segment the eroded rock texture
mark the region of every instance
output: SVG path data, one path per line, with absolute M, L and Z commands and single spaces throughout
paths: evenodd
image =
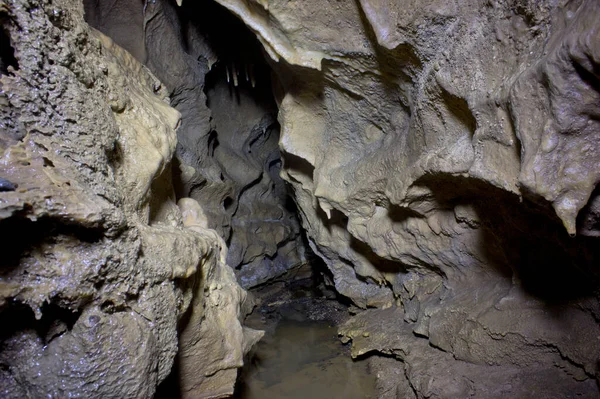
M 304 250 L 294 206 L 288 206 L 294 202 L 289 196 L 288 189 L 280 176 L 281 162 L 278 144 L 279 138 L 279 125 L 277 121 L 277 108 L 273 101 L 268 77 L 263 69 L 254 68 L 254 77 L 261 86 L 253 88 L 247 83 L 236 88 L 226 82 L 226 71 L 222 67 L 215 70 L 217 80 L 207 93 L 215 125 L 209 151 L 226 175 L 226 180 L 233 182 L 234 194 L 224 198 L 223 207 L 227 210 L 234 208 L 229 231 L 224 233 L 229 243 L 228 263 L 236 267 L 240 284 L 245 287 L 252 287 L 284 273 L 304 261 Z M 240 79 L 244 79 L 244 70 Z
M 343 340 L 352 342 L 354 356 L 369 356 L 383 397 L 413 398 L 500 397 L 598 397 L 600 342 L 598 288 L 600 198 L 597 187 L 600 170 L 599 2 L 591 0 L 415 1 L 216 0 L 250 27 L 272 60 L 283 153 L 282 177 L 290 184 L 312 249 L 327 263 L 335 289 L 364 310 L 339 329 Z M 241 356 L 260 334 L 243 328 L 238 321 L 249 306 L 225 261 L 241 267 L 237 277 L 247 286 L 264 282 L 302 259 L 297 228 L 277 174 L 275 106 L 248 86 L 232 87 L 234 65 L 243 77 L 248 59 L 220 54 L 202 26 L 219 25 L 218 10 L 205 2 L 141 1 L 86 1 L 87 20 L 125 47 L 133 57 L 84 25 L 82 5 L 64 0 L 0 0 L 2 58 L 0 214 L 4 247 L 0 299 L 3 323 L 0 379 L 4 397 L 79 394 L 85 397 L 149 397 L 169 372 L 177 347 L 177 322 L 181 328 L 179 370 L 185 397 L 221 397 L 230 394 Z M 175 137 L 179 116 L 165 101 L 167 93 L 183 119 Z M 164 86 L 139 64 L 144 63 L 164 82 Z M 171 184 L 183 198 L 177 208 Z M 216 75 L 207 87 L 205 78 L 211 68 Z M 177 144 L 177 163 L 169 165 Z
M 360 315 L 340 332 L 354 343 L 356 354 L 378 352 L 401 360 L 396 397 L 550 397 L 597 396 L 599 340 L 597 282 L 599 257 L 597 184 L 599 180 L 600 6 L 597 1 L 410 1 L 362 0 L 354 2 L 324 1 L 261 1 L 217 0 L 249 25 L 264 45 L 283 84 L 279 118 L 282 128 L 283 176 L 293 187 L 303 224 L 313 249 L 328 263 L 336 289 L 362 308 L 377 307 Z M 374 330 L 366 338 L 356 333 L 361 328 Z M 386 392 L 397 389 L 386 382 Z
M 2 253 L 0 273 L 0 396 L 4 398 L 45 397 L 128 398 L 152 398 L 157 385 L 170 373 L 176 353 L 181 349 L 180 364 L 196 366 L 196 375 L 182 375 L 182 386 L 195 397 L 220 395 L 232 391 L 236 368 L 241 365 L 243 354 L 261 334 L 243 329 L 238 319 L 243 316 L 245 295 L 225 262 L 226 246 L 194 210 L 200 206 L 190 198 L 180 204 L 186 216 L 185 224 L 175 200 L 170 162 L 175 152 L 180 113 L 170 107 L 166 89 L 146 68 L 106 36 L 89 28 L 83 19 L 83 5 L 76 1 L 17 0 L 0 2 L 2 53 L 0 88 L 0 226 Z M 178 346 L 178 322 L 185 326 Z M 219 386 L 215 395 L 208 386 Z
M 280 162 L 278 149 L 279 127 L 276 119 L 277 108 L 272 99 L 269 71 L 261 54 L 260 46 L 239 20 L 213 2 L 189 2 L 180 7 L 173 1 L 163 0 L 141 2 L 136 0 L 118 1 L 86 0 L 86 17 L 89 23 L 111 37 L 143 62 L 168 88 L 174 106 L 182 115 L 182 124 L 178 130 L 176 186 L 178 196 L 194 198 L 202 205 L 210 227 L 219 232 L 230 246 L 227 262 L 234 268 L 243 287 L 255 286 L 281 274 L 304 261 L 304 253 L 299 224 L 294 209 L 288 209 L 289 197 L 283 181 L 279 176 Z M 207 74 L 212 68 L 210 85 L 205 82 Z

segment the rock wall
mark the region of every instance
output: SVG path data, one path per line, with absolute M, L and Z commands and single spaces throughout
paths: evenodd
M 281 274 L 304 261 L 304 249 L 295 209 L 288 209 L 289 198 L 285 184 L 279 176 L 280 161 L 278 148 L 279 128 L 276 118 L 277 108 L 272 99 L 270 73 L 262 55 L 260 45 L 243 24 L 221 7 L 211 2 L 187 2 L 180 8 L 174 1 L 164 0 L 142 2 L 135 0 L 122 1 L 86 0 L 86 18 L 89 23 L 115 40 L 149 68 L 168 88 L 173 105 L 182 115 L 182 123 L 177 132 L 177 167 L 175 171 L 175 185 L 178 197 L 192 197 L 201 204 L 210 227 L 218 231 L 230 247 L 227 261 L 235 270 L 243 287 L 255 286 Z
M 283 165 L 280 172 L 274 151 L 277 126 L 272 119 L 273 104 L 256 102 L 250 86 L 231 87 L 233 64 L 241 72 L 246 60 L 218 52 L 198 21 L 218 25 L 217 8 L 188 0 L 180 8 L 172 1 L 85 2 L 87 19 L 131 53 L 83 23 L 83 6 L 68 0 L 0 0 L 0 121 L 0 232 L 4 249 L 0 280 L 0 378 L 3 397 L 62 396 L 74 392 L 86 397 L 152 397 L 157 384 L 168 376 L 177 351 L 177 325 L 180 330 L 179 380 L 184 397 L 221 397 L 229 395 L 244 352 L 261 336 L 238 323 L 250 305 L 225 262 L 241 267 L 238 276 L 247 286 L 263 282 L 301 259 L 298 234 L 278 173 L 291 185 L 302 224 L 313 250 L 327 263 L 335 289 L 363 310 L 339 329 L 342 340 L 352 343 L 354 357 L 369 356 L 383 398 L 528 397 L 598 397 L 600 347 L 598 281 L 600 110 L 600 5 L 594 0 L 420 1 L 216 0 L 251 28 L 273 63 Z M 205 76 L 213 67 L 217 76 L 207 92 L 215 113 L 206 106 Z M 145 64 L 164 82 L 164 86 L 141 65 Z M 173 185 L 182 198 L 176 205 Z
M 390 397 L 549 397 L 598 396 L 598 358 L 598 227 L 599 135 L 600 75 L 599 4 L 594 1 L 414 1 L 362 0 L 354 2 L 324 1 L 260 1 L 216 0 L 248 24 L 271 57 L 283 88 L 278 99 L 284 167 L 281 174 L 293 187 L 301 218 L 313 250 L 327 262 L 336 289 L 361 308 L 376 308 L 360 314 L 339 332 L 355 346 L 356 355 L 378 353 L 395 357 L 397 373 L 388 371 L 381 376 L 403 375 L 395 386 L 382 382 Z
M 180 369 L 194 367 L 194 373 L 181 373 L 183 396 L 214 397 L 232 393 L 237 367 L 241 366 L 243 355 L 261 334 L 242 327 L 239 320 L 247 309 L 246 294 L 235 280 L 232 270 L 225 264 L 226 246 L 215 231 L 209 230 L 198 211 L 199 205 L 191 198 L 175 203 L 171 160 L 175 152 L 180 113 L 170 107 L 166 88 L 144 66 L 104 35 L 88 27 L 83 18 L 83 5 L 76 1 L 12 0 L 0 1 L 1 42 L 0 87 L 0 225 L 2 256 L 0 272 L 0 397 L 6 398 L 41 397 L 152 398 L 158 384 L 170 374 L 178 350 Z M 178 343 L 178 323 L 182 341 Z
M 235 267 L 240 284 L 245 287 L 257 286 L 305 262 L 304 246 L 300 233 L 300 227 L 288 188 L 280 176 L 281 164 L 279 148 L 279 125 L 277 121 L 277 108 L 270 89 L 268 68 L 253 64 L 253 78 L 259 87 L 252 87 L 250 82 L 244 82 L 237 87 L 226 81 L 226 69 L 222 65 L 210 73 L 215 74 L 216 82 L 206 89 L 215 127 L 209 149 L 210 153 L 220 167 L 225 178 L 233 188 L 223 202 L 224 208 L 232 213 L 227 239 L 229 244 L 228 263 Z M 243 69 L 239 80 L 245 80 Z

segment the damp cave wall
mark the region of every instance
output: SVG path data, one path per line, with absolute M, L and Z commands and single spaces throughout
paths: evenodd
M 598 397 L 598 249 L 599 82 L 598 4 L 593 1 L 529 1 L 399 2 L 380 0 L 303 2 L 218 0 L 257 36 L 275 74 L 283 177 L 292 188 L 301 224 L 312 250 L 326 262 L 335 289 L 363 310 L 339 329 L 343 340 L 351 343 L 354 357 L 369 357 L 377 371 L 382 397 Z M 207 104 L 246 105 L 244 89 L 236 100 L 218 63 L 220 54 L 189 16 L 203 20 L 199 3 L 188 0 L 179 8 L 175 2 L 118 2 L 113 12 L 94 16 L 89 7 L 99 7 L 97 2 L 86 3 L 86 19 L 149 68 L 167 88 L 161 92 L 182 115 L 171 172 L 161 175 L 175 187 L 169 200 L 156 200 L 142 226 L 182 211 L 182 224 L 204 233 L 213 247 L 228 243 L 231 255 L 220 252 L 221 264 L 234 259 L 249 270 L 262 262 L 245 255 L 268 248 L 259 240 L 254 250 L 243 228 L 236 240 L 234 213 L 241 211 L 245 193 L 261 192 L 263 181 L 251 186 L 224 165 L 235 154 L 244 176 L 271 175 L 269 155 L 247 157 L 239 141 L 232 141 L 225 106 L 212 109 Z M 182 354 L 209 353 L 212 360 L 229 351 L 238 359 L 232 363 L 180 363 L 185 392 L 222 394 L 217 388 L 233 384 L 242 354 L 257 336 L 241 333 L 235 345 L 214 349 L 209 322 L 226 314 L 238 330 L 243 292 L 235 288 L 231 314 L 210 308 L 210 296 L 195 295 L 192 302 L 188 286 L 188 305 L 194 311 L 185 325 L 205 325 L 198 331 L 184 330 L 179 339 Z M 36 367 L 14 364 L 11 356 L 41 339 L 18 331 L 9 340 L 16 350 L 3 352 L 2 378 L 14 389 L 56 389 L 27 380 Z M 18 254 L 12 274 L 3 273 L 4 302 L 36 303 L 13 287 L 26 286 L 23 270 L 34 267 L 38 258 Z M 32 8 L 20 8 L 20 2 L 9 2 L 8 15 L 26 19 L 31 10 L 43 10 L 34 20 L 50 19 L 61 7 L 82 26 L 81 11 L 71 3 L 31 2 Z M 14 114 L 20 105 L 14 98 L 1 108 L 15 146 L 32 127 Z M 240 131 L 248 143 L 265 132 L 254 126 L 277 126 L 262 113 L 245 110 L 254 120 Z M 86 314 L 92 306 L 56 291 L 50 302 Z M 80 337 L 85 319 L 67 317 L 56 337 Z M 77 240 L 64 251 L 79 252 L 78 234 L 51 229 L 54 246 L 72 236 Z M 280 216 L 284 234 L 271 229 L 268 233 L 291 242 L 300 230 Z M 19 67 L 26 53 L 4 15 Z M 164 376 L 175 353 L 162 358 L 162 374 L 139 382 L 155 386 Z M 209 368 L 218 377 L 196 380 L 185 371 Z M 131 296 L 116 303 L 118 317 L 123 311 L 142 299 Z M 174 320 L 168 322 L 170 337 L 155 348 L 174 343 Z M 198 281 L 194 284 L 216 291 L 225 284 Z M 125 242 L 99 228 L 102 240 Z M 175 194 L 193 199 L 173 208 Z M 12 210 L 2 215 L 11 223 L 21 223 Z M 100 316 L 114 318 L 111 307 L 100 308 Z M 90 303 L 106 303 L 101 289 Z M 8 181 L 25 185 L 20 171 Z M 166 290 L 182 286 L 166 277 Z M 227 275 L 228 286 L 234 286 L 227 268 L 217 268 Z M 202 347 L 186 346 L 205 336 Z M 30 353 L 45 356 L 40 345 Z M 82 73 L 67 63 L 75 77 Z M 68 46 L 82 46 L 80 37 Z M 88 95 L 104 99 L 102 91 Z M 40 299 L 38 284 L 30 283 Z M 37 129 L 27 137 L 35 141 Z M 265 148 L 274 149 L 268 137 Z
M 277 107 L 273 99 L 270 68 L 265 61 L 260 43 L 244 24 L 224 8 L 213 2 L 191 2 L 180 7 L 169 1 L 140 2 L 136 1 L 85 1 L 86 21 L 109 36 L 143 63 L 169 88 L 172 105 L 182 114 L 182 122 L 177 132 L 178 140 L 174 173 L 177 196 L 194 198 L 202 205 L 208 227 L 216 230 L 225 240 L 229 248 L 227 261 L 235 270 L 241 285 L 247 288 L 263 283 L 305 262 L 304 245 L 293 203 L 289 197 L 287 187 L 279 175 L 281 162 L 278 149 L 279 127 L 277 120 Z
M 274 61 L 285 94 L 279 101 L 284 179 L 291 184 L 311 248 L 327 263 L 336 290 L 365 310 L 340 328 L 343 341 L 352 343 L 354 357 L 372 357 L 383 397 L 598 397 L 598 265 L 598 216 L 599 146 L 598 3 L 593 1 L 522 1 L 400 2 L 384 0 L 300 2 L 217 0 L 240 18 L 257 34 Z
M 263 333 L 242 326 L 241 321 L 252 306 L 247 294 L 239 285 L 232 269 L 227 264 L 227 245 L 216 231 L 208 228 L 203 208 L 193 198 L 176 196 L 173 176 L 174 162 L 182 114 L 171 106 L 170 90 L 131 54 L 112 40 L 85 22 L 82 1 L 0 1 L 3 46 L 0 82 L 1 157 L 0 230 L 3 254 L 0 273 L 0 398 L 75 397 L 98 398 L 153 397 L 158 385 L 177 368 L 177 383 L 182 397 L 220 397 L 231 395 L 244 355 Z
M 276 97 L 282 131 L 283 177 L 290 183 L 312 249 L 326 261 L 336 290 L 362 308 L 396 308 L 395 325 L 382 327 L 381 339 L 402 330 L 407 340 L 419 336 L 416 347 L 428 344 L 437 350 L 422 349 L 428 361 L 423 363 L 384 342 L 355 342 L 357 353 L 396 354 L 395 367 L 408 376 L 404 395 L 412 394 L 420 375 L 430 375 L 434 363 L 443 362 L 473 384 L 455 383 L 448 387 L 445 380 L 431 376 L 434 395 L 446 396 L 451 392 L 491 396 L 505 393 L 482 375 L 487 366 L 498 373 L 501 382 L 529 368 L 528 377 L 516 383 L 512 394 L 540 391 L 558 397 L 571 391 L 595 394 L 596 359 L 597 269 L 597 129 L 594 116 L 598 98 L 594 15 L 597 11 L 593 2 L 464 2 L 455 6 L 432 2 L 401 7 L 397 2 L 318 3 L 218 1 L 236 15 L 259 37 L 277 77 Z M 377 310 L 370 310 L 354 320 L 359 326 L 363 317 L 378 321 Z M 347 340 L 361 341 L 355 330 L 344 330 Z M 415 388 L 417 397 L 427 389 Z

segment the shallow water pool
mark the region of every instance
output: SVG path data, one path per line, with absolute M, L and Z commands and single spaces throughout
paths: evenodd
M 256 346 L 241 373 L 235 397 L 241 399 L 281 399 L 285 398 L 310 399 L 376 399 L 375 378 L 369 373 L 367 362 L 356 362 L 352 360 L 346 348 L 338 340 L 336 327 L 326 322 L 284 320 L 280 320 L 273 333 L 266 335 Z

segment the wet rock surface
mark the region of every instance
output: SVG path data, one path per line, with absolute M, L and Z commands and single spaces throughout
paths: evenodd
M 548 395 L 598 396 L 598 267 L 600 256 L 595 236 L 598 159 L 598 5 L 596 1 L 544 2 L 514 1 L 477 2 L 403 2 L 368 0 L 355 2 L 261 1 L 217 0 L 251 27 L 264 45 L 282 85 L 278 99 L 284 179 L 291 184 L 310 246 L 327 263 L 336 290 L 362 308 L 399 309 L 389 329 L 380 325 L 383 312 L 364 322 L 399 337 L 398 341 L 422 345 L 423 357 L 395 357 L 403 366 L 410 390 L 417 397 L 443 397 L 501 395 L 524 397 L 542 389 Z M 460 383 L 461 368 L 435 368 L 450 357 L 467 367 L 498 367 L 498 374 L 479 372 Z M 357 351 L 389 355 L 402 350 L 382 339 L 379 347 Z M 435 387 L 419 376 L 435 375 L 443 371 L 457 377 Z M 519 369 L 529 377 L 512 384 L 511 380 Z
M 300 322 L 336 324 L 353 357 L 368 360 L 380 398 L 531 397 L 598 397 L 599 360 L 600 168 L 599 3 L 592 0 L 550 1 L 387 1 L 242 0 L 190 1 L 85 1 L 86 19 L 106 35 L 87 27 L 81 3 L 64 0 L 0 0 L 0 240 L 3 244 L 0 283 L 0 381 L 1 397 L 61 396 L 75 392 L 84 397 L 150 397 L 169 373 L 182 397 L 228 397 L 245 354 L 262 334 L 239 323 L 254 305 L 236 279 L 246 287 L 260 285 L 259 305 L 248 322 L 268 331 L 265 345 L 277 345 L 277 325 Z M 303 296 L 284 281 L 307 264 L 300 229 L 305 231 L 309 247 L 326 263 L 329 291 Z M 255 35 L 270 61 L 266 64 L 241 22 Z M 352 317 L 334 300 L 338 294 L 351 303 Z
M 232 389 L 244 353 L 262 334 L 242 327 L 239 320 L 245 313 L 243 305 L 246 293 L 236 282 L 232 270 L 225 264 L 226 246 L 217 234 L 190 215 L 183 219 L 182 211 L 188 212 L 196 201 L 190 199 L 180 210 L 175 201 L 170 162 L 174 154 L 181 114 L 169 105 L 168 92 L 161 82 L 135 59 L 106 36 L 90 28 L 83 20 L 83 6 L 77 1 L 0 1 L 0 19 L 14 57 L 3 56 L 0 97 L 0 177 L 0 230 L 3 253 L 0 274 L 0 395 L 4 398 L 42 397 L 152 398 L 158 384 L 170 374 L 177 351 L 186 355 L 185 360 L 198 364 L 194 350 L 202 352 L 201 367 L 212 361 L 211 375 L 221 390 Z M 194 322 L 194 341 L 190 343 L 184 327 L 179 341 L 178 328 L 185 320 Z M 228 336 L 224 346 L 214 346 L 214 336 Z M 230 372 L 224 378 L 216 374 L 223 369 Z
M 485 337 L 491 333 L 484 330 L 474 331 L 466 338 L 461 334 L 456 338 L 463 341 L 460 345 L 469 346 L 470 356 L 452 354 L 452 348 L 437 345 L 426 338 L 415 333 L 413 325 L 402 321 L 405 315 L 401 309 L 396 307 L 383 310 L 367 310 L 354 317 L 338 329 L 343 342 L 352 342 L 352 357 L 376 354 L 368 360 L 373 371 L 377 375 L 379 392 L 386 398 L 415 398 L 428 397 L 437 398 L 462 397 L 503 398 L 517 393 L 518 397 L 570 398 L 596 397 L 597 386 L 595 381 L 586 377 L 584 373 L 570 368 L 568 360 L 554 354 L 551 346 L 536 342 L 538 353 L 532 353 L 531 349 L 522 350 L 528 345 L 523 336 L 517 337 L 513 342 L 514 347 L 522 351 L 509 353 L 507 345 L 497 338 Z

